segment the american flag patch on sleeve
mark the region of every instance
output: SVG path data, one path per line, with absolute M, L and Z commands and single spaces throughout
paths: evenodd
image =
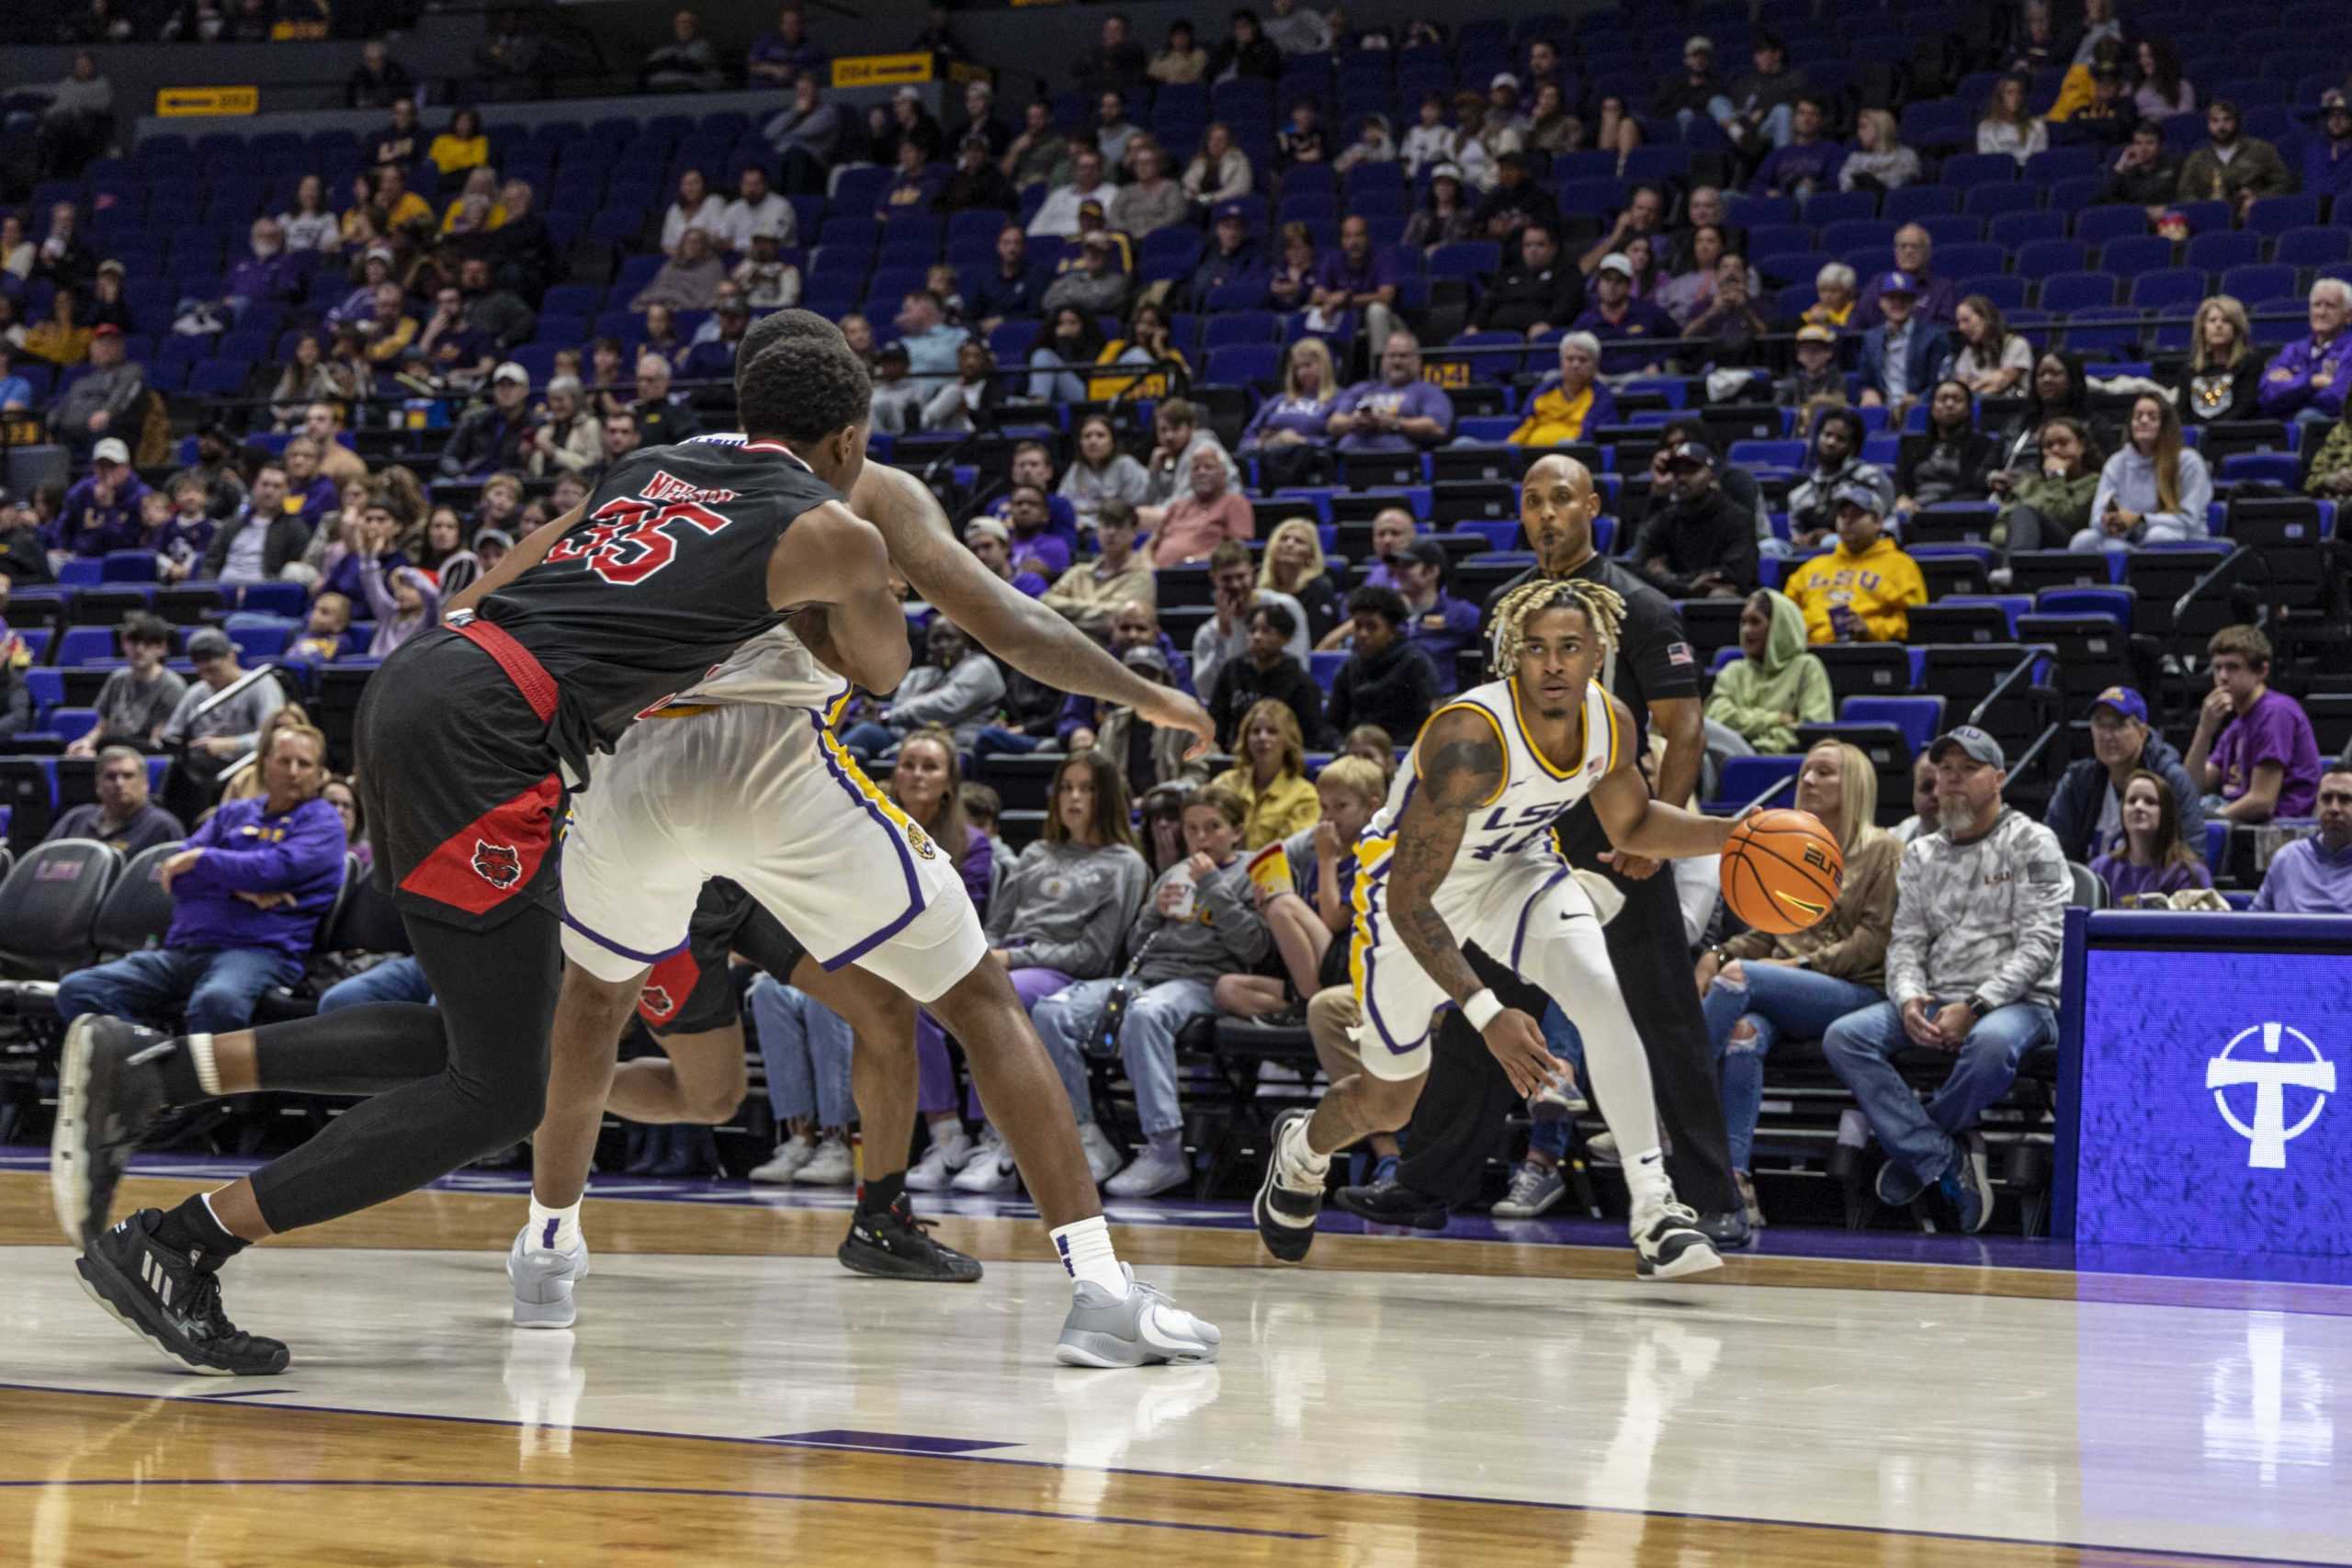
M 1668 662 L 1674 664 L 1690 665 L 1695 662 L 1691 648 L 1685 642 L 1679 641 L 1668 645 L 1667 651 Z

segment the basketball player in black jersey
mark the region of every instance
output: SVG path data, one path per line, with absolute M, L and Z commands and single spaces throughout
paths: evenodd
M 751 638 L 808 606 L 820 607 L 810 637 L 871 689 L 895 688 L 910 655 L 881 536 L 842 503 L 864 466 L 871 386 L 856 360 L 820 342 L 782 341 L 763 349 L 738 379 L 746 445 L 650 448 L 619 462 L 586 502 L 523 541 L 487 579 L 475 613 L 403 644 L 369 683 L 356 718 L 358 765 L 378 875 L 390 886 L 439 1008 L 386 1003 L 233 1034 L 172 1037 L 93 1014 L 69 1028 L 51 1174 L 62 1223 L 85 1249 L 76 1268 L 91 1295 L 175 1361 L 209 1374 L 271 1373 L 287 1366 L 286 1346 L 236 1330 L 223 1310 L 218 1269 L 246 1245 L 387 1201 L 529 1134 L 541 1117 L 560 964 L 552 831 L 566 787 L 592 787 L 591 754 Z M 160 1109 L 259 1089 L 378 1090 L 301 1146 L 228 1188 L 105 1228 L 120 1170 Z

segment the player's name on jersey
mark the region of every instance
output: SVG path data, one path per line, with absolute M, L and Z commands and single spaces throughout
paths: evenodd
M 720 503 L 737 499 L 738 492 L 727 488 L 706 488 L 695 486 L 658 469 L 639 493 L 643 499 L 664 502 L 692 501 L 706 503 Z

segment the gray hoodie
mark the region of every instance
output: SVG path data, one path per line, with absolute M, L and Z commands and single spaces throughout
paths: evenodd
M 885 718 L 888 727 L 901 735 L 930 725 L 952 729 L 959 748 L 968 749 L 978 732 L 994 718 L 1005 697 L 1005 685 L 1001 672 L 989 655 L 974 649 L 946 671 L 934 664 L 920 664 L 910 671 L 891 700 Z
M 1074 842 L 1040 841 L 1029 845 L 992 898 L 987 926 L 990 944 L 1007 949 L 1010 968 L 1037 967 L 1060 971 L 1079 980 L 1108 977 L 1116 972 L 1121 937 L 1134 920 L 1149 880 L 1148 867 L 1137 852 L 1122 845 L 1094 847 Z
M 1185 864 L 1171 866 L 1154 886 L 1130 933 L 1129 953 L 1139 957 L 1135 976 L 1147 985 L 1179 979 L 1212 981 L 1219 976 L 1252 969 L 1271 949 L 1271 931 L 1254 907 L 1247 855 L 1238 853 L 1232 863 L 1198 886 L 1192 918 L 1180 923 L 1162 917 L 1156 907 L 1159 887 L 1175 878 L 1191 879 Z
M 2073 878 L 2052 832 L 2018 812 L 2005 808 L 1984 838 L 1960 845 L 1940 830 L 1924 834 L 1906 846 L 1897 874 L 1897 902 L 1886 962 L 1886 993 L 1898 1007 L 1914 998 L 1931 998 L 1939 1005 L 1977 997 L 1995 1008 L 2021 1001 L 2055 1010 L 2059 998 L 2064 912 L 2073 891 Z

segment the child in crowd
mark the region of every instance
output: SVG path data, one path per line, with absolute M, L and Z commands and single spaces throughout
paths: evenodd
M 339 592 L 322 592 L 312 603 L 304 633 L 289 651 L 289 658 L 322 662 L 332 661 L 339 656 L 353 617 L 351 601 Z

